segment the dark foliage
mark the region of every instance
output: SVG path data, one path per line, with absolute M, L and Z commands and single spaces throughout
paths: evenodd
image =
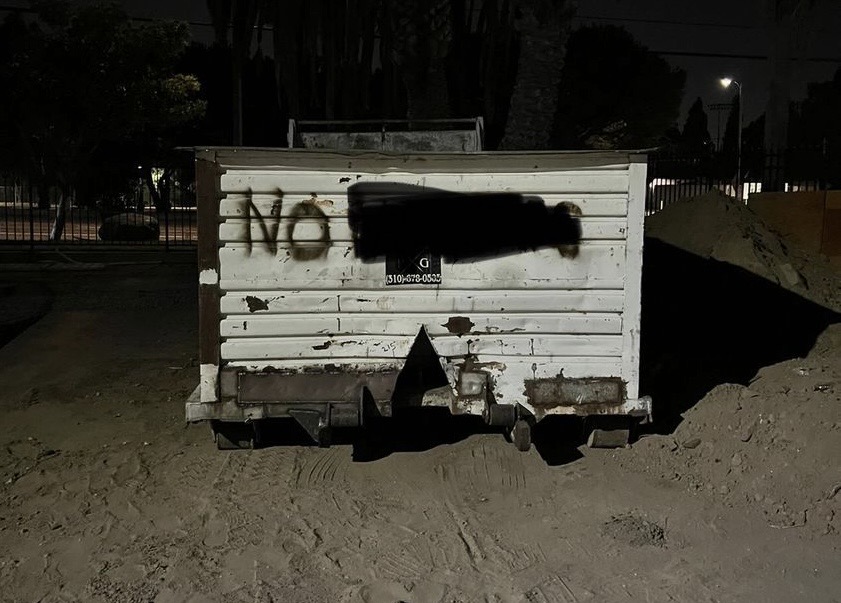
M 665 141 L 665 134 L 678 118 L 686 73 L 672 67 L 664 60 L 640 44 L 624 29 L 612 26 L 593 26 L 579 29 L 570 36 L 562 75 L 556 121 L 554 147 L 561 148 L 642 148 L 655 146 Z

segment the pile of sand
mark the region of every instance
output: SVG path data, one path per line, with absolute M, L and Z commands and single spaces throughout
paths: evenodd
M 644 437 L 629 449 L 615 453 L 616 461 L 628 468 L 682 483 L 691 491 L 718 498 L 728 505 L 746 505 L 761 512 L 771 526 L 778 528 L 798 528 L 814 534 L 841 533 L 841 413 L 841 323 L 826 329 L 806 358 L 794 359 L 761 369 L 749 386 L 726 384 L 718 386 L 686 413 L 673 435 Z
M 646 235 L 660 240 L 705 258 L 710 258 L 738 266 L 773 282 L 814 302 L 836 311 L 841 311 L 841 275 L 824 256 L 807 252 L 785 241 L 745 205 L 716 190 L 701 196 L 683 199 L 646 218 Z
M 747 506 L 761 514 L 775 528 L 800 530 L 812 534 L 841 533 L 841 369 L 841 326 L 831 313 L 807 303 L 800 305 L 773 294 L 774 286 L 752 297 L 752 291 L 763 289 L 750 274 L 744 273 L 745 288 L 740 286 L 739 273 L 729 269 L 705 273 L 705 264 L 692 265 L 699 273 L 671 275 L 663 254 L 679 255 L 675 249 L 650 246 L 658 252 L 649 267 L 649 287 L 660 286 L 648 295 L 647 320 L 642 331 L 649 392 L 655 395 L 655 422 L 658 407 L 667 414 L 673 407 L 686 410 L 672 435 L 643 437 L 629 450 L 615 453 L 616 461 L 627 468 L 680 483 L 690 491 L 720 499 L 725 504 Z M 736 266 L 830 310 L 841 312 L 841 276 L 825 259 L 786 242 L 746 206 L 716 191 L 700 197 L 683 200 L 646 219 L 646 234 L 690 254 Z M 654 362 L 665 362 L 666 370 L 653 371 Z

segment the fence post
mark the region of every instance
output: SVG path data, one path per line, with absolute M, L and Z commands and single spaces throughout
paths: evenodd
M 34 221 L 34 212 L 32 200 L 32 189 L 31 184 L 28 187 L 29 225 L 29 234 L 30 252 L 34 253 L 35 244 Z
M 819 190 L 828 190 L 829 170 L 829 164 L 827 154 L 827 138 L 824 136 L 821 146 L 821 166 L 819 180 L 820 178 L 819 186 Z

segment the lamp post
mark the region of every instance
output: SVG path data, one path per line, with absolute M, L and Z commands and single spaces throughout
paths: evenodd
M 720 78 L 720 83 L 724 89 L 728 89 L 731 85 L 735 85 L 738 90 L 739 109 L 738 116 L 737 151 L 737 170 L 736 189 L 739 200 L 743 202 L 741 165 L 742 147 L 742 126 L 743 104 L 742 85 L 737 81 L 729 77 Z

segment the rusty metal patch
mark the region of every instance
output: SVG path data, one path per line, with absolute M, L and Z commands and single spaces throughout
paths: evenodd
M 249 312 L 252 313 L 259 311 L 265 311 L 269 309 L 268 302 L 255 296 L 249 296 L 251 295 L 245 297 L 245 301 L 248 307 Z
M 559 245 L 557 248 L 562 257 L 569 259 L 575 259 L 579 254 L 579 245 L 577 242 L 571 244 Z M 581 208 L 577 205 L 571 202 L 563 202 L 558 205 L 567 211 L 569 215 L 579 218 L 583 215 Z
M 555 378 L 530 379 L 525 381 L 525 393 L 531 406 L 544 408 L 562 406 L 601 405 L 619 405 L 625 402 L 625 383 L 619 378 L 581 378 L 577 379 L 560 376 Z
M 446 323 L 441 326 L 445 327 L 452 334 L 462 335 L 470 333 L 475 324 L 467 317 L 461 316 L 452 316 Z
M 376 401 L 387 401 L 391 399 L 397 377 L 398 370 L 370 373 L 343 372 L 335 373 L 312 373 L 284 374 L 279 372 L 263 373 L 243 372 L 238 374 L 238 400 L 240 404 L 249 404 L 337 402 L 359 402 L 363 386 L 368 389 Z

